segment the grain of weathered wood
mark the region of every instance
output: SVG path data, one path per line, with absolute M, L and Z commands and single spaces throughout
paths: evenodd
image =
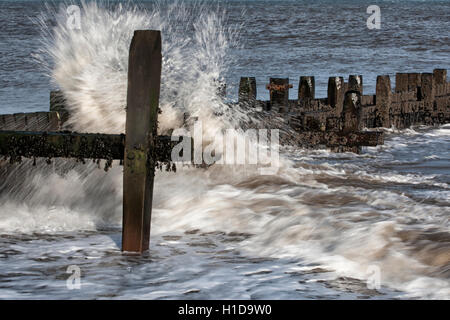
M 298 96 L 298 100 L 301 101 L 305 99 L 314 99 L 315 97 L 315 77 L 313 76 L 301 76 L 299 81 Z
M 157 132 L 157 120 L 160 88 L 161 68 L 161 36 L 159 31 L 143 30 L 134 31 L 129 54 L 127 102 L 126 137 L 124 164 L 123 227 L 122 250 L 126 252 L 141 253 L 149 249 L 150 227 L 155 163 L 153 155 Z
M 12 114 L 0 115 L 0 130 L 10 130 L 33 131 L 59 131 L 61 124 L 60 114 L 57 112 L 34 112 L 32 113 L 18 113 Z
M 255 77 L 241 77 L 240 80 L 238 98 L 240 103 L 254 108 L 257 95 L 256 81 Z
M 289 78 L 270 78 L 270 82 L 269 86 L 275 87 L 281 87 L 278 89 L 270 89 L 270 108 L 275 111 L 282 113 L 287 112 L 289 103 L 288 104 L 289 96 Z
M 390 119 L 390 112 L 392 96 L 390 79 L 389 75 L 377 76 L 376 89 L 376 106 L 381 118 L 381 125 L 386 128 L 388 128 L 391 126 Z
M 336 114 L 341 114 L 343 106 L 344 94 L 345 90 L 344 89 L 344 81 L 343 77 L 330 77 L 328 83 L 328 88 L 327 103 L 335 110 Z

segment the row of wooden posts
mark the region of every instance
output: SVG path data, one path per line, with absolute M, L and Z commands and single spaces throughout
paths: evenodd
M 405 92 L 417 90 L 418 87 L 421 91 L 418 94 L 424 99 L 432 94 L 433 86 L 446 84 L 447 74 L 447 69 L 434 69 L 432 73 L 396 73 L 395 78 L 396 82 L 395 93 Z M 349 75 L 347 83 L 341 76 L 329 77 L 327 89 L 327 100 L 329 104 L 333 106 L 337 103 L 339 92 L 355 91 L 363 95 L 363 75 Z M 269 78 L 269 83 L 266 87 L 270 94 L 270 104 L 287 106 L 289 103 L 289 90 L 294 86 L 289 82 L 289 78 Z M 240 103 L 254 103 L 257 99 L 257 86 L 255 77 L 240 77 L 238 97 Z M 305 100 L 312 99 L 316 99 L 315 92 L 315 76 L 300 76 L 299 80 L 297 101 L 300 103 Z M 390 91 L 391 84 L 390 77 L 386 75 L 377 77 L 377 87 L 388 86 Z
M 239 104 L 248 107 L 249 112 L 261 111 L 268 111 L 263 113 L 266 118 L 279 117 L 283 118 L 285 123 L 289 124 L 295 132 L 300 133 L 300 139 L 295 139 L 294 144 L 308 144 L 308 137 L 304 133 L 322 131 L 327 133 L 348 131 L 351 127 L 354 134 L 369 137 L 367 132 L 360 132 L 365 128 L 377 128 L 394 126 L 399 129 L 407 128 L 413 125 L 437 125 L 450 122 L 450 84 L 447 80 L 447 69 L 436 69 L 431 73 L 396 73 L 396 89 L 392 89 L 389 75 L 381 75 L 377 77 L 376 86 L 376 94 L 372 95 L 363 94 L 363 77 L 359 75 L 350 75 L 346 83 L 343 77 L 330 77 L 328 83 L 328 94 L 326 98 L 315 98 L 315 79 L 311 76 L 301 76 L 299 82 L 297 99 L 289 99 L 289 89 L 293 87 L 289 82 L 289 78 L 271 78 L 266 88 L 270 90 L 270 101 L 257 100 L 256 81 L 255 77 L 242 77 L 239 86 Z M 355 147 L 348 148 L 344 145 L 337 150 L 358 152 L 359 148 Z M 361 139 L 361 146 L 371 145 L 367 139 Z M 312 146 L 316 140 L 309 140 Z

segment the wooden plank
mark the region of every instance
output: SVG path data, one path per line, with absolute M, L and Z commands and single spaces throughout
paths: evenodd
M 357 132 L 360 128 L 360 124 L 361 100 L 361 95 L 359 91 L 346 91 L 345 95 L 342 114 L 341 116 L 342 126 L 342 132 L 345 133 Z
M 127 102 L 126 137 L 124 165 L 123 224 L 122 250 L 126 252 L 141 253 L 149 249 L 150 227 L 154 176 L 155 170 L 155 156 L 151 153 L 154 151 L 155 139 L 157 132 L 157 120 L 160 88 L 161 68 L 161 36 L 159 31 L 143 30 L 134 31 L 129 54 Z
M 58 112 L 34 112 L 32 113 L 18 113 L 12 114 L 0 115 L 0 130 L 9 130 L 32 131 L 58 131 L 61 125 L 60 116 Z
M 0 131 L 0 155 L 7 156 L 14 158 L 23 157 L 31 158 L 36 157 L 54 158 L 61 157 L 65 158 L 118 160 L 124 158 L 124 145 L 125 135 L 97 134 L 83 134 L 67 132 L 30 132 L 8 131 Z
M 363 76 L 361 75 L 349 75 L 347 92 L 348 91 L 354 91 L 359 92 L 359 93 L 362 97 L 363 93 Z
M 238 98 L 239 103 L 244 106 L 254 107 L 257 95 L 256 78 L 254 77 L 241 77 L 240 80 Z
M 343 106 L 344 94 L 345 91 L 344 86 L 344 81 L 343 77 L 329 77 L 328 86 L 327 104 L 331 106 L 336 112 L 336 115 L 340 115 L 342 111 Z
M 289 93 L 289 78 L 270 78 L 270 84 L 266 87 L 270 92 L 270 109 L 282 113 L 289 111 L 288 109 Z
M 37 157 L 50 158 L 65 158 L 88 159 L 124 160 L 125 134 L 99 134 L 67 132 L 37 132 L 15 131 L 0 131 L 0 155 L 7 156 L 31 158 Z M 178 141 L 171 141 L 172 137 L 168 136 L 158 136 L 155 148 L 155 158 L 157 162 L 171 162 L 171 152 L 174 146 L 179 143 L 179 138 L 186 139 L 186 137 L 178 137 Z
M 301 76 L 299 82 L 298 95 L 298 99 L 299 103 L 303 103 L 301 102 L 305 100 L 310 100 L 315 98 L 315 77 L 313 76 Z
M 377 76 L 376 89 L 376 107 L 381 118 L 381 125 L 386 128 L 388 128 L 391 126 L 390 119 L 390 112 L 392 97 L 390 78 L 389 75 Z

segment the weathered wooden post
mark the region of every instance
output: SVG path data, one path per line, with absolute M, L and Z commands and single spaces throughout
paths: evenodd
M 289 78 L 270 78 L 270 83 L 266 87 L 270 92 L 270 109 L 280 112 L 287 112 L 289 108 L 289 88 L 292 88 L 292 85 L 289 84 Z
M 386 128 L 390 127 L 390 109 L 392 96 L 390 79 L 389 75 L 377 76 L 376 91 L 376 106 L 378 111 L 381 118 L 381 125 Z
M 420 88 L 421 84 L 421 74 L 419 73 L 408 73 L 408 91 L 416 91 L 419 86 Z
M 344 82 L 343 77 L 331 77 L 329 78 L 328 87 L 328 104 L 335 110 L 336 116 L 340 115 L 342 111 L 344 94 Z
M 256 81 L 255 77 L 241 77 L 240 80 L 239 87 L 238 100 L 240 104 L 244 104 L 249 106 L 254 107 L 255 105 L 257 94 Z
M 421 78 L 421 100 L 423 100 L 424 106 L 424 111 L 427 112 L 432 112 L 435 98 L 435 86 L 433 77 L 433 73 L 422 73 Z M 423 121 L 428 122 L 427 118 Z
M 434 69 L 433 72 L 433 77 L 435 81 L 436 85 L 441 85 L 446 84 L 447 78 L 447 69 Z
M 298 94 L 298 98 L 299 102 L 302 100 L 310 100 L 315 98 L 315 77 L 313 76 L 301 76 L 299 82 Z
M 361 100 L 361 95 L 359 91 L 346 91 L 345 97 L 343 105 L 342 118 L 342 132 L 345 133 L 356 132 L 359 130 L 360 122 Z
M 450 87 L 447 83 L 447 69 L 433 69 L 433 75 L 435 90 L 435 96 L 433 109 L 436 112 L 435 117 L 437 117 L 436 121 L 440 123 L 446 123 L 446 118 L 445 114 L 448 114 L 450 110 L 450 95 L 448 95 Z
M 123 227 L 122 250 L 126 252 L 141 253 L 149 248 L 150 226 L 153 188 L 155 169 L 155 142 L 157 134 L 157 120 L 160 88 L 161 68 L 161 38 L 160 31 L 139 30 L 134 32 L 129 54 L 127 102 L 126 136 L 124 160 L 123 195 Z
M 395 80 L 395 92 L 404 92 L 408 91 L 408 73 L 396 73 Z
M 422 73 L 421 76 L 421 86 L 422 98 L 423 100 L 428 102 L 433 100 L 434 98 L 433 74 L 434 73 Z
M 360 93 L 360 95 L 363 95 L 363 79 L 362 75 L 349 75 L 348 86 L 347 91 L 356 91 Z

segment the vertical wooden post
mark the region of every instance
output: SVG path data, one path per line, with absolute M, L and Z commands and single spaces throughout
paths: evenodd
M 345 95 L 343 106 L 342 117 L 341 115 L 342 123 L 342 132 L 349 133 L 358 131 L 360 126 L 361 97 L 360 91 L 347 91 Z
M 408 91 L 408 77 L 409 79 L 408 73 L 396 73 L 395 82 L 395 92 L 404 92 Z
M 408 73 L 408 91 L 416 91 L 419 86 L 420 88 L 421 84 L 421 74 L 419 73 Z
M 434 69 L 433 72 L 433 77 L 435 81 L 436 85 L 441 85 L 446 84 L 447 78 L 447 70 L 445 69 Z
M 363 95 L 363 79 L 362 75 L 349 75 L 348 86 L 347 91 L 356 91 L 360 93 L 360 95 Z
M 390 111 L 392 96 L 390 79 L 389 75 L 377 76 L 376 89 L 376 106 L 378 110 L 381 120 L 381 125 L 386 128 L 388 128 L 391 126 L 390 119 Z
M 435 85 L 433 77 L 433 73 L 422 73 L 421 78 L 421 98 L 424 102 L 424 111 L 428 112 L 432 112 L 433 110 L 434 103 L 435 97 Z
M 270 78 L 270 86 L 280 86 L 284 87 L 280 90 L 274 89 L 270 89 L 270 108 L 281 113 L 285 112 L 289 110 L 289 78 Z
M 134 32 L 129 54 L 126 129 L 126 136 L 124 162 L 123 199 L 123 223 L 122 250 L 128 252 L 141 253 L 149 248 L 150 228 L 154 176 L 155 170 L 155 140 L 157 133 L 157 119 L 160 89 L 161 67 L 161 38 L 160 31 L 139 30 Z
M 299 81 L 298 96 L 298 100 L 300 101 L 304 99 L 314 99 L 315 97 L 315 77 L 313 76 L 301 76 Z
M 329 78 L 328 87 L 328 104 L 334 109 L 337 116 L 341 114 L 343 106 L 344 94 L 344 82 L 343 77 L 331 77 Z
M 240 80 L 238 97 L 239 101 L 239 103 L 254 107 L 255 105 L 257 94 L 256 82 L 256 78 L 254 77 L 241 77 Z

